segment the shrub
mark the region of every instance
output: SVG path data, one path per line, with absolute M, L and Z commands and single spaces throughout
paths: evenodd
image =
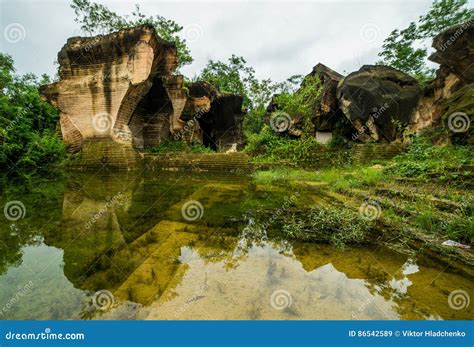
M 447 172 L 458 170 L 467 164 L 472 163 L 473 158 L 471 149 L 467 146 L 446 145 L 442 146 L 433 145 L 430 138 L 426 136 L 417 136 L 412 139 L 412 143 L 408 146 L 408 151 L 394 158 L 394 163 L 386 169 L 387 172 L 406 177 L 416 177 L 420 178 L 427 177 L 436 174 L 442 175 Z
M 303 241 L 319 241 L 324 240 L 342 248 L 347 244 L 358 244 L 362 243 L 366 240 L 366 236 L 372 226 L 366 221 L 356 212 L 343 208 L 332 206 L 328 207 L 321 207 L 312 209 L 308 211 L 304 211 L 304 215 L 293 215 L 283 226 L 283 231 L 285 235 Z

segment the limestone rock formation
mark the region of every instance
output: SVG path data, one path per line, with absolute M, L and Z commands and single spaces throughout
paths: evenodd
M 202 132 L 202 142 L 205 146 L 215 150 L 226 151 L 232 148 L 241 148 L 243 144 L 243 139 L 242 122 L 245 114 L 242 110 L 243 97 L 239 95 L 230 93 L 221 93 L 212 85 L 206 82 L 198 81 L 189 86 L 189 103 L 187 112 L 183 113 L 181 119 L 190 123 L 191 119 L 196 119 Z
M 152 27 L 144 25 L 103 36 L 70 38 L 58 54 L 60 81 L 42 88 L 42 94 L 60 110 L 61 133 L 68 148 L 73 151 L 80 149 L 84 140 L 98 138 L 112 139 L 119 142 L 133 143 L 135 147 L 156 143 L 157 137 L 169 131 L 166 116 L 174 109 L 166 88 L 166 80 L 177 67 L 176 50 L 175 46 L 159 38 Z
M 446 66 L 457 76 L 467 84 L 474 82 L 474 67 L 473 63 L 474 53 L 474 20 L 471 20 L 462 24 L 454 26 L 438 34 L 433 40 L 432 47 L 436 49 L 436 52 L 431 55 L 429 59 L 434 62 L 438 63 L 442 66 Z
M 313 76 L 317 76 L 321 84 L 322 92 L 321 101 L 316 106 L 312 120 L 316 131 L 324 132 L 333 130 L 336 121 L 341 115 L 337 101 L 337 89 L 338 83 L 345 77 L 321 63 L 318 63 L 313 69 L 310 75 Z
M 47 86 L 42 86 L 41 94 L 60 110 L 60 131 L 68 150 L 74 152 L 82 149 L 85 141 L 94 142 L 113 142 L 139 149 L 150 146 L 157 146 L 165 139 L 172 136 L 178 140 L 203 142 L 207 146 L 224 151 L 238 143 L 242 143 L 242 96 L 219 93 L 213 86 L 206 84 L 207 89 L 201 90 L 206 83 L 197 83 L 190 86 L 190 97 L 184 87 L 183 76 L 172 75 L 177 66 L 177 53 L 175 45 L 161 39 L 152 26 L 145 25 L 95 37 L 71 37 L 58 54 L 60 81 Z M 188 123 L 189 118 L 195 118 L 198 113 L 199 117 L 192 124 Z
M 457 91 L 467 85 L 474 83 L 474 21 L 467 22 L 450 28 L 436 36 L 433 41 L 432 46 L 437 50 L 428 58 L 433 61 L 440 64 L 439 68 L 436 72 L 436 78 L 425 88 L 423 97 L 421 100 L 414 118 L 411 125 L 411 131 L 418 132 L 425 128 L 439 125 L 445 108 L 444 103 Z
M 378 65 L 365 65 L 358 71 L 351 73 L 339 84 L 337 91 L 339 107 L 357 130 L 358 132 L 353 140 L 357 139 L 363 141 L 382 141 L 391 142 L 402 136 L 401 128 L 409 124 L 416 110 L 422 91 L 415 79 L 400 71 L 390 67 Z
M 356 132 L 339 107 L 337 96 L 337 88 L 340 82 L 343 80 L 344 76 L 324 65 L 319 62 L 313 69 L 309 76 L 317 76 L 322 88 L 320 101 L 316 104 L 312 113 L 312 120 L 314 127 L 315 135 L 318 142 L 327 143 L 335 135 L 341 135 L 349 138 L 352 134 Z

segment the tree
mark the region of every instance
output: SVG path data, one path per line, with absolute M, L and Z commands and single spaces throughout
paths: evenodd
M 151 16 L 147 16 L 141 12 L 139 5 L 135 5 L 135 9 L 130 16 L 120 16 L 103 5 L 92 2 L 89 0 L 72 0 L 71 7 L 74 11 L 76 16 L 75 21 L 81 25 L 81 30 L 90 35 L 99 34 L 106 34 L 123 29 L 145 24 L 153 25 L 160 37 L 175 44 L 177 48 L 178 58 L 178 66 L 181 67 L 185 65 L 190 64 L 193 60 L 185 39 L 183 39 L 178 35 L 184 28 L 172 20 L 167 19 L 159 15 Z
M 411 22 L 408 27 L 402 30 L 393 30 L 389 36 L 384 40 L 383 49 L 378 55 L 382 58 L 378 63 L 391 66 L 407 73 L 413 76 L 422 82 L 425 82 L 433 77 L 434 70 L 427 67 L 426 60 L 428 53 L 428 46 L 435 35 L 451 26 L 462 23 L 474 17 L 474 10 L 467 8 L 467 0 L 435 0 L 431 6 L 427 14 L 420 16 L 417 23 Z
M 295 75 L 282 82 L 274 82 L 270 79 L 259 80 L 255 75 L 255 69 L 249 66 L 244 58 L 233 54 L 226 62 L 210 60 L 199 75 L 193 80 L 203 80 L 215 85 L 222 92 L 236 93 L 243 96 L 243 105 L 248 111 L 247 115 L 244 120 L 244 132 L 247 134 L 259 133 L 264 124 L 264 116 L 266 112 L 266 107 L 274 94 L 287 93 L 293 92 L 299 85 L 302 79 L 301 75 Z
M 233 54 L 226 62 L 210 60 L 199 75 L 194 79 L 204 80 L 216 86 L 220 91 L 241 94 L 244 98 L 244 106 L 250 109 L 254 109 L 267 105 L 273 94 L 296 89 L 302 78 L 298 75 L 292 76 L 285 81 L 280 83 L 274 82 L 270 79 L 266 79 L 260 80 L 256 77 L 254 68 L 247 65 L 247 61 L 242 57 Z
M 0 163 L 1 167 L 15 168 L 15 172 L 24 170 L 41 169 L 45 168 L 50 164 L 57 163 L 65 154 L 64 145 L 54 132 L 58 119 L 58 111 L 46 102 L 41 99 L 38 90 L 40 83 L 45 82 L 45 76 L 39 81 L 32 73 L 21 76 L 16 76 L 12 58 L 8 55 L 0 53 Z

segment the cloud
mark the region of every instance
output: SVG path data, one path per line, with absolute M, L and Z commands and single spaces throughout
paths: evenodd
M 287 1 L 217 1 L 139 1 L 142 11 L 148 15 L 158 14 L 174 20 L 186 27 L 198 28 L 198 36 L 188 41 L 195 61 L 181 70 L 189 76 L 199 73 L 209 59 L 225 60 L 233 54 L 244 56 L 249 63 L 256 69 L 258 77 L 282 80 L 294 74 L 307 74 L 319 61 L 340 72 L 351 72 L 361 65 L 375 62 L 384 38 L 395 28 L 403 28 L 429 8 L 431 0 L 371 1 L 305 1 L 301 2 Z M 29 72 L 55 74 L 56 68 L 53 63 L 68 37 L 79 34 L 79 25 L 74 22 L 74 12 L 69 6 L 69 1 L 51 0 L 32 1 L 18 0 L 0 0 L 2 34 L 7 24 L 20 23 L 25 29 L 25 39 L 12 44 L 1 37 L 1 50 L 12 55 L 19 73 Z M 133 8 L 133 1 L 99 1 L 120 14 L 130 13 Z

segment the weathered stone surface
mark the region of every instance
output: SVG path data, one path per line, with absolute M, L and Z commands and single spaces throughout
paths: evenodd
M 363 141 L 382 141 L 391 142 L 402 136 L 401 126 L 405 126 L 410 123 L 415 112 L 422 92 L 420 87 L 415 79 L 400 71 L 390 67 L 378 65 L 374 66 L 364 65 L 359 71 L 351 73 L 339 84 L 337 91 L 339 107 L 358 131 L 355 139 Z
M 173 113 L 173 105 L 168 94 L 166 81 L 177 66 L 175 46 L 159 38 L 152 27 L 144 25 L 103 36 L 70 38 L 58 55 L 60 81 L 42 88 L 42 94 L 60 110 L 60 120 L 62 136 L 70 150 L 78 150 L 85 139 L 106 138 L 119 142 L 133 143 L 135 147 L 158 143 L 161 136 L 169 133 L 169 115 Z M 143 109 L 151 105 L 154 109 Z
M 205 146 L 215 150 L 224 151 L 237 147 L 242 147 L 243 141 L 242 122 L 245 115 L 242 109 L 243 97 L 237 94 L 225 93 L 221 93 L 213 86 L 207 82 L 199 81 L 189 86 L 189 103 L 187 112 L 184 112 L 181 119 L 188 122 L 194 119 L 199 123 L 199 126 L 202 131 L 202 142 Z
M 443 103 L 462 87 L 474 82 L 474 22 L 470 21 L 450 28 L 435 37 L 432 45 L 437 51 L 431 55 L 429 59 L 440 64 L 439 68 L 436 72 L 436 78 L 425 88 L 423 97 L 420 101 L 417 111 L 411 125 L 411 131 L 418 132 L 426 128 L 436 126 L 440 124 L 443 111 Z
M 333 131 L 335 124 L 341 116 L 343 116 L 339 109 L 337 99 L 337 89 L 338 83 L 345 77 L 321 63 L 318 63 L 313 69 L 310 75 L 313 76 L 317 76 L 321 84 L 322 91 L 321 100 L 316 106 L 314 110 L 312 120 L 315 127 L 315 131 L 324 132 Z
M 428 58 L 432 61 L 438 63 L 442 66 L 446 66 L 456 75 L 467 84 L 474 83 L 474 20 L 471 20 L 462 24 L 454 26 L 437 35 L 433 40 L 432 46 L 437 51 Z

